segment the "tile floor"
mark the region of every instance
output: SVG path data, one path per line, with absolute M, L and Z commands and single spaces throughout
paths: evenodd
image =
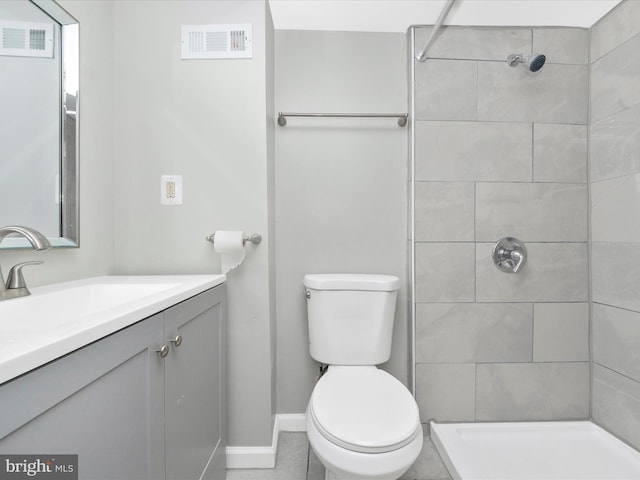
M 306 433 L 285 432 L 280 434 L 276 465 L 275 469 L 231 469 L 227 471 L 227 480 L 324 480 L 324 468 L 310 448 L 307 438 Z M 447 480 L 451 479 L 429 436 L 425 436 L 422 452 L 412 467 L 399 480 Z

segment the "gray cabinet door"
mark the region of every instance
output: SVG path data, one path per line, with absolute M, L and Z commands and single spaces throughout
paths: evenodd
M 155 351 L 163 343 L 163 314 L 158 314 L 2 385 L 0 389 L 0 452 L 22 454 L 78 454 L 79 479 L 91 479 L 135 480 L 140 479 L 156 480 L 164 478 L 164 362 Z
M 171 350 L 165 361 L 165 434 L 166 480 L 196 480 L 202 478 L 220 480 L 225 479 L 226 397 L 226 345 L 225 304 L 226 286 L 222 285 L 192 298 L 165 311 L 165 334 L 168 341 L 180 335 L 182 343 L 178 346 L 171 342 Z

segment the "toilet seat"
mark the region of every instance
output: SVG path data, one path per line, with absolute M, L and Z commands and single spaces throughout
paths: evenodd
M 417 435 L 423 435 L 417 406 L 413 397 L 403 384 L 386 372 L 373 366 L 330 366 L 327 372 L 318 382 L 311 397 L 308 412 L 310 419 L 322 436 L 332 443 L 348 450 L 363 453 L 382 453 L 397 450 L 411 443 Z

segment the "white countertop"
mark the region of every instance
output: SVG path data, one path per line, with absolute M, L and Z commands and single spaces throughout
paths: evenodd
M 160 275 L 156 276 L 103 276 L 33 288 L 30 296 L 0 302 L 0 384 L 7 381 L 174 305 L 225 282 L 226 275 Z

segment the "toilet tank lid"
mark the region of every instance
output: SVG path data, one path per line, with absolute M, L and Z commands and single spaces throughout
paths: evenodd
M 364 291 L 395 291 L 399 289 L 400 285 L 400 281 L 398 277 L 390 275 L 372 274 L 306 274 L 304 278 L 303 282 L 306 287 L 318 290 L 341 290 Z

